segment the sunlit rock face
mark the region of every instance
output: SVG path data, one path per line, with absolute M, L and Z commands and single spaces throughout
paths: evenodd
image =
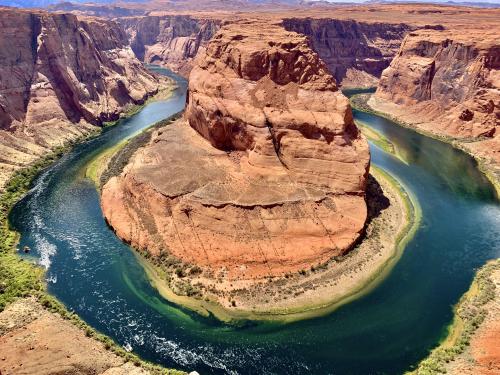
M 241 22 L 222 27 L 212 39 L 204 52 L 197 57 L 189 78 L 189 96 L 184 118 L 156 132 L 148 146 L 138 150 L 121 175 L 112 179 L 103 187 L 102 202 L 104 214 L 119 236 L 156 256 L 171 254 L 183 261 L 201 266 L 214 276 L 222 275 L 236 279 L 257 279 L 307 269 L 348 251 L 363 231 L 367 215 L 365 193 L 369 156 L 368 144 L 354 125 L 348 99 L 342 95 L 324 63 L 312 49 L 306 37 L 286 30 L 278 24 Z
M 366 22 L 354 20 L 346 20 L 331 18 L 323 18 L 298 17 L 294 18 L 285 18 L 282 23 L 286 29 L 308 36 L 313 48 L 328 67 L 332 74 L 343 88 L 350 87 L 375 87 L 382 72 L 390 63 L 396 54 L 406 34 L 416 27 L 404 23 L 388 22 Z
M 6 9 L 0 9 L 0 16 L 0 125 L 0 187 L 14 170 L 31 162 L 47 152 L 49 148 L 90 132 L 92 125 L 99 125 L 104 121 L 116 119 L 121 111 L 128 105 L 141 102 L 149 95 L 158 90 L 158 80 L 145 70 L 130 49 L 126 35 L 115 23 L 91 18 L 79 18 L 73 15 Z
M 165 15 L 163 16 L 146 16 L 122 18 L 118 21 L 128 35 L 132 49 L 138 58 L 147 63 L 161 64 L 187 77 L 192 67 L 194 59 L 199 52 L 204 50 L 208 42 L 223 23 L 222 18 L 198 17 L 187 15 Z
M 419 30 L 409 34 L 404 41 L 399 52 L 391 64 L 383 73 L 375 96 L 402 106 L 419 108 L 421 115 L 421 121 L 430 120 L 434 122 L 436 132 L 455 137 L 495 137 L 500 121 L 500 44 L 496 34 L 491 32 L 476 32 L 460 33 L 444 30 Z

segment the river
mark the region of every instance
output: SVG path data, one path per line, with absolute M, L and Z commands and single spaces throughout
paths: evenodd
M 98 194 L 92 182 L 85 178 L 85 165 L 98 153 L 162 119 L 184 109 L 186 81 L 174 75 L 180 86 L 171 99 L 149 104 L 139 113 L 115 126 L 105 130 L 101 136 L 80 145 L 40 175 L 25 198 L 16 205 L 10 215 L 11 225 L 21 233 L 20 250 L 26 245 L 33 249 L 31 257 L 47 269 L 48 291 L 93 327 L 111 337 L 119 344 L 129 346 L 144 359 L 167 366 L 207 374 L 400 374 L 415 365 L 439 342 L 452 318 L 452 308 L 471 283 L 475 270 L 488 260 L 500 256 L 500 208 L 492 185 L 479 171 L 473 159 L 447 144 L 420 135 L 375 115 L 354 111 L 355 117 L 386 136 L 396 147 L 403 161 L 370 144 L 372 163 L 401 180 L 417 198 L 422 210 L 422 225 L 406 248 L 402 257 L 387 278 L 370 293 L 324 317 L 288 324 L 248 322 L 238 326 L 227 325 L 211 318 L 204 318 L 165 301 L 150 285 L 132 250 L 115 236 L 103 220 Z M 156 68 L 161 73 L 172 74 L 163 69 Z

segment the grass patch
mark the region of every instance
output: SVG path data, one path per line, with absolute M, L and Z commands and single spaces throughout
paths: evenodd
M 100 180 L 101 176 L 107 168 L 108 164 L 110 160 L 113 156 L 115 154 L 129 142 L 126 139 L 103 151 L 94 157 L 88 164 L 85 171 L 85 176 L 93 181 L 97 187 L 100 187 Z
M 406 374 L 419 375 L 434 375 L 446 373 L 445 363 L 451 362 L 469 346 L 472 336 L 477 329 L 486 317 L 487 311 L 483 306 L 495 297 L 495 283 L 490 279 L 493 272 L 500 269 L 500 258 L 487 263 L 478 271 L 468 292 L 464 294 L 454 309 L 455 313 L 453 322 L 448 329 L 448 335 L 440 345 L 432 351 L 428 357 L 418 364 L 417 369 Z

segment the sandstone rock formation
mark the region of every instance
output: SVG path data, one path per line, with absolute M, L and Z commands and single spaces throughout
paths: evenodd
M 2 31 L 0 38 L 0 188 L 12 171 L 31 162 L 47 152 L 51 148 L 89 132 L 93 125 L 100 125 L 103 121 L 114 120 L 127 105 L 141 102 L 149 95 L 158 90 L 158 79 L 146 71 L 132 53 L 126 35 L 115 23 L 91 18 L 78 18 L 73 15 L 0 9 L 0 27 Z
M 33 298 L 22 298 L 13 303 L 0 313 L 0 373 L 17 375 L 24 374 L 51 375 L 55 374 L 108 375 L 150 375 L 151 372 L 130 362 L 108 350 L 103 343 L 87 335 L 85 331 L 57 313 L 49 311 Z M 183 374 L 173 370 L 171 374 Z
M 338 82 L 345 87 L 376 87 L 381 72 L 387 67 L 397 51 L 405 35 L 412 27 L 404 24 L 390 23 L 372 23 L 326 18 L 317 19 L 316 18 L 283 18 L 283 26 L 287 29 L 307 36 L 312 43 L 312 47 L 326 64 Z M 203 50 L 205 46 L 222 24 L 235 21 L 238 17 L 221 14 L 214 14 L 202 16 L 172 15 L 121 18 L 119 22 L 123 25 L 129 36 L 132 47 L 138 58 L 148 63 L 155 63 L 164 65 L 187 76 L 191 69 L 193 60 L 199 50 Z M 269 18 L 264 15 L 259 16 L 263 18 Z M 276 17 L 275 23 L 280 20 Z
M 105 217 L 121 238 L 159 258 L 172 255 L 186 263 L 200 265 L 212 277 L 225 276 L 230 280 L 256 279 L 309 269 L 349 250 L 362 233 L 367 215 L 364 195 L 369 161 L 368 144 L 354 125 L 348 100 L 339 91 L 325 64 L 312 49 L 306 37 L 269 23 L 241 22 L 223 27 L 209 43 L 205 52 L 197 58 L 190 77 L 188 102 L 184 119 L 159 130 L 148 146 L 138 151 L 120 176 L 112 178 L 102 189 L 102 206 Z
M 495 35 L 490 35 L 491 40 L 485 32 L 475 38 L 471 35 L 463 36 L 457 35 L 450 31 L 428 30 L 419 30 L 409 34 L 396 57 L 388 69 L 384 71 L 377 91 L 376 96 L 404 106 L 418 106 L 419 110 L 425 106 L 424 116 L 442 122 L 443 127 L 439 129 L 443 134 L 459 137 L 493 136 L 500 119 L 500 41 L 494 39 Z
M 222 23 L 221 19 L 197 18 L 185 15 L 168 15 L 164 16 L 151 16 L 123 18 L 119 20 L 129 36 L 131 46 L 134 52 L 139 59 L 147 63 L 162 64 L 179 73 L 188 76 L 192 66 L 192 61 L 200 49 L 203 49 Z
M 382 72 L 387 67 L 398 50 L 406 33 L 416 27 L 405 24 L 392 23 L 364 22 L 326 18 L 319 19 L 318 18 L 285 18 L 283 22 L 285 29 L 307 35 L 312 43 L 313 48 L 325 62 L 337 81 L 344 87 L 375 87 Z
M 489 31 L 469 29 L 465 32 L 454 29 L 448 30 L 420 30 L 410 33 L 406 38 L 393 62 L 383 73 L 375 96 L 370 103 L 374 108 L 391 113 L 420 129 L 442 136 L 457 139 L 474 154 L 492 160 L 500 167 L 500 44 L 498 37 L 500 31 L 499 27 L 492 27 Z

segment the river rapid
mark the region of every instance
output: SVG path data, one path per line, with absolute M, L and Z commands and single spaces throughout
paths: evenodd
M 187 82 L 164 69 L 155 68 L 159 73 L 172 75 L 180 85 L 170 99 L 149 104 L 139 113 L 106 130 L 98 137 L 80 145 L 40 175 L 25 198 L 16 205 L 10 216 L 11 225 L 21 234 L 20 249 L 27 245 L 33 250 L 29 257 L 46 268 L 48 291 L 89 324 L 147 360 L 166 366 L 208 374 L 400 374 L 416 365 L 444 336 L 453 314 L 452 308 L 471 283 L 475 270 L 488 260 L 500 256 L 500 209 L 493 186 L 479 171 L 473 158 L 445 143 L 423 136 L 376 115 L 353 111 L 356 118 L 385 136 L 397 148 L 399 159 L 371 144 L 372 163 L 398 178 L 419 201 L 422 211 L 421 225 L 391 273 L 373 291 L 324 317 L 286 324 L 244 322 L 236 326 L 224 324 L 212 318 L 205 318 L 174 305 L 163 299 L 150 284 L 133 251 L 118 239 L 104 221 L 100 207 L 98 193 L 92 181 L 85 178 L 85 167 L 95 155 L 182 109 L 185 104 Z

